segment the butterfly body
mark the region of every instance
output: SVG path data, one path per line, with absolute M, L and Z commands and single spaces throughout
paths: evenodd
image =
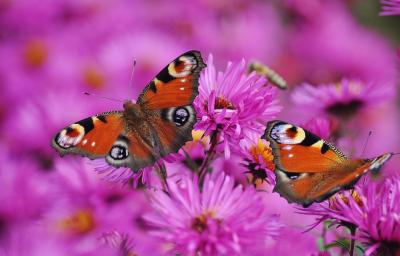
M 205 65 L 198 51 L 190 51 L 181 55 L 161 71 L 146 87 L 138 99 L 136 104 L 127 99 L 123 105 L 124 110 L 107 112 L 87 118 L 70 125 L 57 133 L 52 142 L 53 147 L 62 155 L 70 153 L 82 155 L 91 159 L 104 158 L 107 163 L 115 167 L 128 167 L 135 171 L 139 169 L 152 164 L 158 159 L 172 152 L 176 152 L 186 141 L 191 140 L 191 131 L 196 120 L 196 115 L 192 103 L 198 92 L 198 79 L 200 71 Z
M 359 179 L 364 174 L 370 171 L 378 171 L 382 166 L 392 155 L 392 153 L 387 153 L 372 159 L 349 159 L 331 144 L 302 128 L 285 122 L 276 120 L 268 123 L 267 128 L 263 137 L 271 143 L 274 159 L 276 180 L 276 184 L 274 190 L 289 201 L 301 204 L 306 207 L 315 202 L 321 202 L 327 199 L 339 190 L 351 188 Z

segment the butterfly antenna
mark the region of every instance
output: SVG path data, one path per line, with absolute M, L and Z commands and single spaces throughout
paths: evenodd
M 363 155 L 364 155 L 366 148 L 368 144 L 369 138 L 371 137 L 372 133 L 372 131 L 369 131 L 366 141 L 363 147 L 362 154 Z
M 117 102 L 123 102 L 122 100 L 109 97 L 102 96 L 95 94 L 87 92 L 84 92 L 82 93 L 88 96 L 92 96 L 100 98 L 109 100 Z
M 129 84 L 130 89 L 133 85 L 133 81 L 135 68 L 137 62 L 136 59 L 134 59 L 133 64 L 133 66 L 130 79 Z

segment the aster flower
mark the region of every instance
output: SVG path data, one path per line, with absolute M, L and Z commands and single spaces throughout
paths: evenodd
M 347 223 L 355 226 L 359 233 L 355 238 L 367 245 L 366 256 L 376 252 L 380 255 L 395 255 L 400 252 L 400 229 L 399 225 L 400 215 L 400 206 L 398 202 L 400 194 L 400 177 L 397 175 L 392 175 L 379 182 L 370 181 L 363 184 L 358 183 L 354 190 L 345 191 L 335 195 L 328 201 L 313 206 L 309 209 L 303 211 L 318 216 L 319 221 L 332 219 L 338 223 Z
M 366 83 L 356 80 L 352 80 L 342 79 L 339 83 L 323 84 L 316 86 L 309 84 L 304 84 L 294 90 L 292 97 L 295 104 L 309 110 L 327 114 L 346 119 L 356 114 L 362 110 L 372 106 L 386 101 L 394 97 L 394 88 L 390 86 L 383 86 L 373 83 Z
M 150 196 L 152 206 L 155 212 L 144 217 L 156 229 L 151 233 L 172 246 L 171 254 L 176 253 L 186 255 L 195 255 L 199 254 L 210 255 L 237 255 L 250 254 L 263 248 L 267 239 L 271 236 L 276 235 L 280 227 L 276 219 L 266 214 L 265 207 L 259 194 L 251 186 L 244 189 L 240 186 L 234 186 L 234 180 L 228 176 L 220 175 L 211 176 L 207 175 L 204 181 L 203 190 L 199 191 L 198 181 L 185 177 L 178 183 L 169 182 L 168 185 L 170 189 L 168 194 L 162 191 L 154 191 Z
M 380 13 L 381 16 L 396 15 L 400 15 L 400 1 L 398 0 L 381 0 L 382 10 Z
M 275 177 L 274 172 L 275 168 L 273 160 L 272 150 L 268 141 L 261 139 L 257 136 L 252 136 L 252 139 L 246 140 L 242 140 L 240 144 L 239 149 L 235 149 L 240 152 L 238 154 L 243 158 L 243 162 L 247 169 L 248 178 L 249 182 L 254 184 L 257 187 L 265 182 L 274 186 L 275 182 Z
M 195 128 L 205 130 L 207 135 L 214 131 L 218 132 L 220 139 L 224 144 L 224 150 L 226 158 L 229 158 L 231 145 L 236 144 L 242 139 L 248 136 L 252 133 L 261 134 L 265 126 L 265 122 L 273 118 L 280 110 L 276 98 L 276 89 L 267 83 L 265 79 L 253 73 L 246 75 L 246 65 L 244 60 L 237 64 L 228 63 L 227 67 L 224 73 L 220 72 L 216 72 L 213 62 L 213 58 L 210 54 L 207 64 L 207 68 L 199 80 L 199 94 L 194 103 L 195 108 L 198 116 L 201 120 L 197 124 Z

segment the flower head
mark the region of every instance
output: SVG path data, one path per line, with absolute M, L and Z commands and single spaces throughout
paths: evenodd
M 363 109 L 392 98 L 394 94 L 393 88 L 390 86 L 383 86 L 372 83 L 364 83 L 360 81 L 343 79 L 339 83 L 323 84 L 316 86 L 308 84 L 304 84 L 296 89 L 292 94 L 292 98 L 295 103 L 312 111 L 316 110 L 325 113 L 338 117 L 345 118 L 349 118 Z
M 272 150 L 268 141 L 258 138 L 258 136 L 252 136 L 251 139 L 241 141 L 238 151 L 240 156 L 244 159 L 244 164 L 247 168 L 248 178 L 249 182 L 254 184 L 256 187 L 266 182 L 269 184 L 275 184 L 275 178 L 274 174 L 275 166 L 273 162 L 273 157 Z
M 157 228 L 154 234 L 173 246 L 173 253 L 179 253 L 185 255 L 197 255 L 198 253 L 206 255 L 241 255 L 245 252 L 249 254 L 265 246 L 265 241 L 271 236 L 276 234 L 280 226 L 274 218 L 266 214 L 265 207 L 259 194 L 251 187 L 244 189 L 240 186 L 234 186 L 234 181 L 231 177 L 223 175 L 216 175 L 212 178 L 208 174 L 205 179 L 202 192 L 200 191 L 197 181 L 184 176 L 179 183 L 169 182 L 169 195 L 162 191 L 156 191 L 151 194 L 151 203 L 156 212 L 145 217 L 150 224 Z
M 371 253 L 377 250 L 381 253 L 387 252 L 388 248 L 392 252 L 400 252 L 400 228 L 399 224 L 400 218 L 400 206 L 398 202 L 400 195 L 400 180 L 398 175 L 386 177 L 382 182 L 367 182 L 356 186 L 354 190 L 350 190 L 339 193 L 334 196 L 328 201 L 312 206 L 308 209 L 303 211 L 314 215 L 319 216 L 319 222 L 328 219 L 332 219 L 338 222 L 343 222 L 355 225 L 359 231 L 357 238 L 368 246 L 367 254 Z M 379 254 L 383 256 L 388 254 Z
M 219 132 L 221 140 L 224 142 L 225 157 L 229 157 L 230 153 L 230 145 L 235 144 L 252 133 L 261 134 L 265 127 L 264 123 L 274 117 L 280 110 L 276 98 L 276 89 L 267 83 L 266 79 L 253 73 L 246 75 L 246 65 L 244 60 L 236 64 L 228 63 L 225 72 L 216 72 L 213 62 L 212 56 L 210 54 L 205 71 L 199 81 L 199 95 L 194 103 L 197 113 L 201 120 L 197 124 L 196 128 L 205 130 L 207 135 L 214 131 Z
M 382 10 L 380 13 L 381 16 L 396 15 L 400 15 L 400 0 L 381 0 Z

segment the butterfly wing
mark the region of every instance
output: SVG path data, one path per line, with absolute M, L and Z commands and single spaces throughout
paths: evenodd
M 123 115 L 121 111 L 116 111 L 112 112 L 109 112 L 86 118 L 70 125 L 56 134 L 52 141 L 52 145 L 62 156 L 69 153 L 79 154 L 93 159 L 102 157 L 106 155 L 121 132 L 123 131 L 124 125 Z
M 342 153 L 332 145 L 313 134 L 297 126 L 281 121 L 272 121 L 268 123 L 266 131 L 263 137 L 269 141 L 273 150 L 276 179 L 276 185 L 274 190 L 284 197 L 290 202 L 301 204 L 306 207 L 314 202 L 320 202 L 328 198 L 339 190 L 349 188 L 365 173 L 370 170 L 378 169 L 389 159 L 387 154 L 371 160 L 348 160 L 343 153 Z
M 105 158 L 108 163 L 115 167 L 128 167 L 133 170 L 137 170 L 154 162 L 156 153 L 143 139 L 134 132 L 126 128 L 126 120 L 122 111 L 114 111 L 90 117 L 77 122 L 65 128 L 58 133 L 56 135 L 52 141 L 52 145 L 62 156 L 69 153 L 82 155 L 92 159 Z
M 155 157 L 157 159 L 172 152 L 176 152 L 188 141 L 192 139 L 191 132 L 196 121 L 196 114 L 192 104 L 194 99 L 198 94 L 198 81 L 200 72 L 205 66 L 199 51 L 190 51 L 181 55 L 174 60 L 159 73 L 146 87 L 138 99 L 137 103 L 141 108 L 151 129 L 151 133 L 146 137 L 151 137 L 154 141 L 151 147 L 154 151 Z M 127 108 L 134 108 L 128 104 Z
M 173 107 L 184 106 L 191 105 L 194 99 L 198 94 L 198 81 L 200 74 L 200 72 L 205 66 L 199 51 L 188 51 L 178 57 L 162 70 L 146 87 L 138 99 L 137 103 L 150 110 L 155 109 L 163 109 Z
M 321 202 L 327 199 L 340 190 L 352 188 L 362 175 L 370 171 L 377 171 L 382 167 L 385 162 L 389 160 L 393 153 L 386 153 L 386 154 L 367 160 L 360 159 L 358 160 L 351 160 L 344 165 L 339 169 L 330 170 L 326 172 L 316 173 L 303 173 L 296 176 L 291 176 L 279 170 L 275 173 L 279 181 L 274 189 L 290 202 L 295 202 L 306 207 L 315 202 Z
M 274 162 L 277 167 L 283 171 L 291 173 L 316 172 L 325 172 L 333 168 L 343 165 L 347 160 L 346 156 L 332 145 L 314 134 L 300 127 L 281 121 L 276 120 L 269 122 L 263 138 L 270 142 L 274 157 Z
M 192 140 L 192 130 L 194 125 L 196 121 L 196 115 L 193 106 L 189 105 L 188 106 L 174 107 L 158 110 L 152 111 L 154 112 L 151 116 L 150 122 L 154 129 L 159 147 L 160 155 L 164 156 L 172 152 L 177 152 L 187 141 Z

